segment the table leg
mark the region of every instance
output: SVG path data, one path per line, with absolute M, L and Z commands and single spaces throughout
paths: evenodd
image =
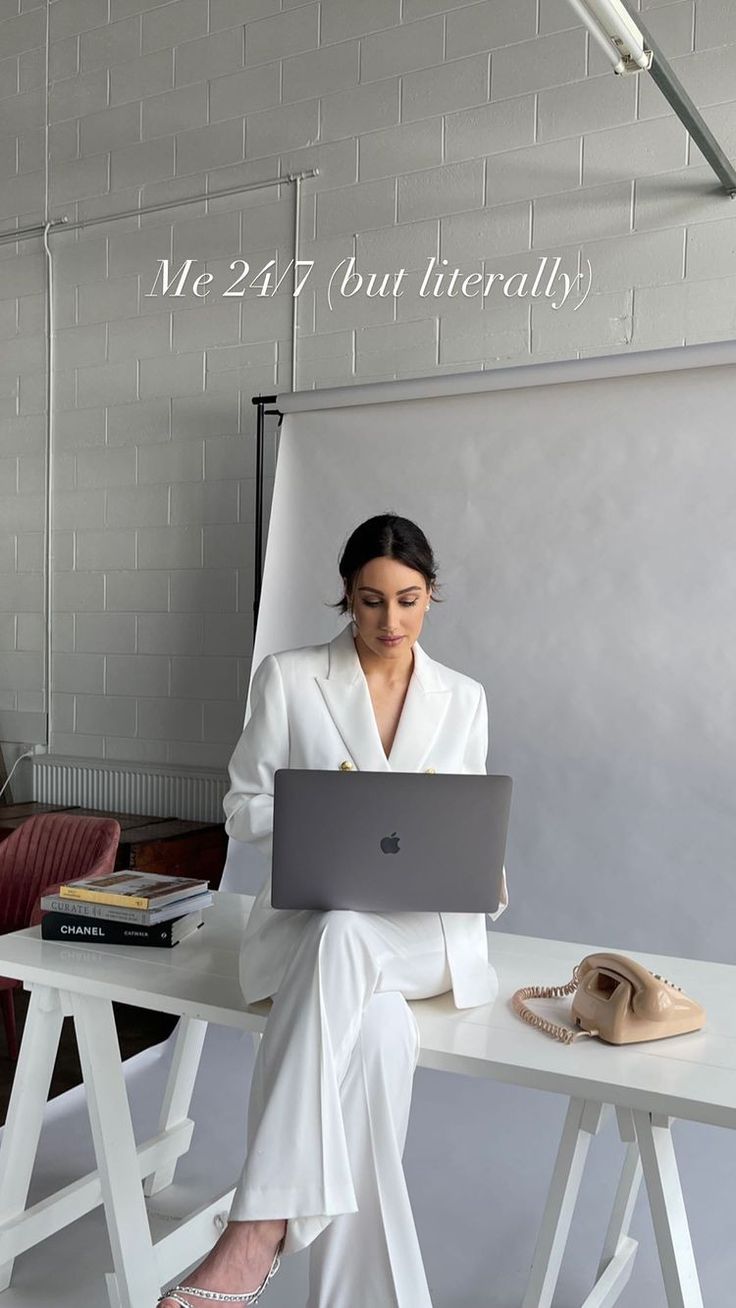
M 637 1145 L 633 1143 L 628 1145 L 623 1164 L 609 1222 L 598 1272 L 598 1277 L 602 1274 L 618 1250 L 623 1238 L 628 1236 L 631 1221 L 642 1178 L 641 1162 Z
M 71 1000 L 88 1109 L 115 1272 L 108 1280 L 110 1302 L 118 1308 L 152 1308 L 160 1294 L 160 1285 L 142 1188 L 134 1135 L 111 1002 L 94 996 L 73 993 Z
M 703 1308 L 703 1302 L 690 1234 L 670 1127 L 670 1118 L 635 1109 L 632 1114 L 643 1170 L 669 1308 Z
M 551 1308 L 552 1301 L 579 1191 L 591 1137 L 598 1132 L 608 1110 L 608 1106 L 572 1097 L 569 1105 L 531 1268 L 530 1276 L 522 1308 Z
M 8 1288 L 12 1275 L 15 1254 L 10 1233 L 2 1230 L 24 1211 L 40 1136 L 49 1089 L 61 1033 L 64 1011 L 58 991 L 45 986 L 33 986 L 14 1078 L 7 1117 L 0 1147 L 0 1291 Z
M 159 1122 L 159 1131 L 164 1134 L 188 1119 L 188 1114 L 208 1024 L 203 1020 L 181 1017 L 179 1024 Z M 157 1168 L 144 1182 L 144 1193 L 150 1197 L 172 1184 L 178 1159 L 173 1160 Z
M 594 1286 L 581 1308 L 608 1308 L 617 1302 L 631 1276 L 634 1261 L 639 1243 L 628 1235 L 642 1175 L 640 1158 L 631 1123 L 631 1135 L 622 1135 L 622 1138 L 629 1141 L 619 1180 Z

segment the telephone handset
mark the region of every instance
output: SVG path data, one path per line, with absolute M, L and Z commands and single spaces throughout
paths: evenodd
M 574 968 L 572 980 L 564 986 L 548 987 L 531 986 L 516 991 L 512 998 L 513 1007 L 522 1019 L 565 1043 L 595 1035 L 610 1043 L 618 1044 L 657 1039 L 698 1030 L 705 1024 L 706 1012 L 698 1002 L 686 996 L 679 987 L 629 957 L 620 954 L 596 953 L 586 957 Z M 580 1030 L 576 1032 L 543 1019 L 526 1007 L 525 1000 L 563 996 L 574 992 L 571 1014 Z

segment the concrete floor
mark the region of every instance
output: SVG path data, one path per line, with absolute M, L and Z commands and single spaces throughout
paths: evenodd
M 405 1158 L 405 1168 L 435 1308 L 519 1308 L 566 1108 L 563 1097 L 420 1068 L 417 1073 Z M 196 1124 L 191 1152 L 180 1161 L 174 1185 L 148 1202 L 154 1238 L 181 1215 L 236 1183 L 240 1168 L 254 1048 L 250 1034 L 210 1027 L 191 1111 Z M 706 1306 L 724 1308 L 732 1303 L 736 1269 L 730 1196 L 736 1165 L 736 1133 L 681 1122 L 675 1126 L 675 1139 Z M 113 1266 L 101 1208 L 18 1258 L 10 1288 L 3 1293 L 0 1308 L 108 1308 L 104 1277 Z M 592 1283 L 623 1151 L 615 1130 L 608 1128 L 592 1141 L 585 1178 L 553 1308 L 580 1308 Z M 31 1203 L 95 1167 L 82 1087 L 76 1087 L 49 1103 L 30 1199 Z M 128 1059 L 125 1070 L 137 1139 L 154 1132 L 172 1044 L 171 1040 Z M 619 1308 L 667 1308 L 645 1196 L 640 1194 L 631 1233 L 640 1243 L 631 1280 L 619 1302 Z M 307 1251 L 286 1259 L 268 1291 L 268 1308 L 303 1308 L 307 1298 Z M 489 1130 L 481 1141 L 472 1125 L 483 1113 Z

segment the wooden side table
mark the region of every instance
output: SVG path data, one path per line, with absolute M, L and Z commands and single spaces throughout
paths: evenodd
M 115 865 L 116 870 L 128 868 L 168 875 L 195 876 L 208 880 L 211 889 L 218 889 L 227 854 L 227 839 L 224 824 L 190 821 L 172 818 L 95 810 L 81 807 L 28 802 L 0 806 L 0 842 L 32 815 L 51 812 L 69 812 L 79 816 L 112 817 L 121 825 L 121 835 Z

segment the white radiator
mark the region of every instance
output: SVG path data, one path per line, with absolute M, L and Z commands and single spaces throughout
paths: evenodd
M 222 801 L 229 785 L 227 774 L 214 770 L 193 771 L 168 765 L 133 764 L 50 755 L 37 755 L 32 758 L 32 799 L 37 802 L 93 808 L 108 812 L 123 812 L 219 823 L 224 822 Z

